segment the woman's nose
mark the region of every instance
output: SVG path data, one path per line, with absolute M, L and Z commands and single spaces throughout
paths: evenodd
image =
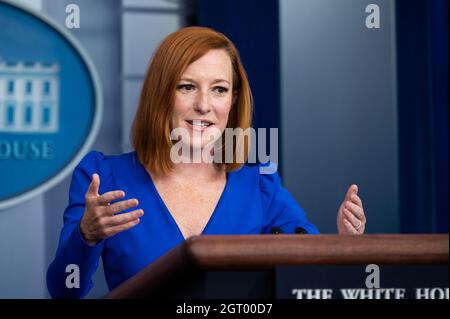
M 199 93 L 195 102 L 194 109 L 198 112 L 202 114 L 203 114 L 207 113 L 211 111 L 211 106 L 209 102 L 208 93 L 206 92 L 199 92 Z

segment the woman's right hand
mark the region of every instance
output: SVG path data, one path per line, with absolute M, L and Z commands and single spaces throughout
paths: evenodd
M 129 208 L 137 206 L 139 204 L 137 199 L 130 199 L 109 204 L 113 201 L 125 197 L 124 191 L 111 191 L 99 196 L 99 192 L 100 179 L 98 174 L 93 174 L 91 182 L 85 196 L 86 209 L 80 223 L 80 231 L 85 241 L 90 245 L 95 245 L 101 240 L 112 236 L 120 232 L 130 229 L 139 223 L 139 219 L 144 213 L 142 209 L 135 210 L 127 213 L 116 215 L 118 213 Z

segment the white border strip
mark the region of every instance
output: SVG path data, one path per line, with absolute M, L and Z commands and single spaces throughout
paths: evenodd
M 8 0 L 0 0 L 0 2 L 5 3 L 34 16 L 46 23 L 56 31 L 60 33 L 78 53 L 85 64 L 91 76 L 94 85 L 95 105 L 95 111 L 93 124 L 89 134 L 83 145 L 75 156 L 66 167 L 54 176 L 37 187 L 29 191 L 10 199 L 0 201 L 0 211 L 26 201 L 50 189 L 62 181 L 66 176 L 70 174 L 90 148 L 95 140 L 99 130 L 103 113 L 103 99 L 101 82 L 92 60 L 76 38 L 70 33 L 50 18 L 35 10 L 12 1 Z

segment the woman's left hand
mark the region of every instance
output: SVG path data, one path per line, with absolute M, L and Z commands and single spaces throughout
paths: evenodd
M 337 227 L 340 234 L 352 234 L 359 235 L 364 233 L 366 223 L 366 219 L 361 199 L 357 196 L 358 190 L 358 186 L 353 184 L 349 188 L 344 199 L 339 209 L 337 219 Z

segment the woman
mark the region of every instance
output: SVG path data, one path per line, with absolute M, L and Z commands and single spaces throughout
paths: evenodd
M 252 103 L 249 85 L 236 48 L 224 35 L 207 28 L 189 27 L 180 30 L 168 36 L 156 51 L 146 75 L 132 131 L 132 141 L 136 151 L 116 156 L 106 156 L 98 152 L 88 153 L 74 171 L 70 191 L 69 205 L 64 212 L 64 224 L 55 258 L 49 267 L 47 275 L 48 288 L 53 298 L 84 297 L 92 286 L 92 277 L 102 256 L 106 279 L 111 290 L 187 238 L 201 234 L 255 234 L 268 233 L 275 227 L 280 228 L 286 233 L 293 233 L 295 228 L 300 227 L 312 235 L 319 232 L 307 219 L 304 212 L 281 184 L 278 174 L 260 174 L 259 165 L 243 165 L 237 161 L 229 163 L 212 163 L 207 160 L 196 163 L 190 163 L 191 153 L 182 156 L 186 161 L 173 162 L 173 144 L 171 133 L 174 129 L 185 129 L 190 138 L 177 141 L 190 150 L 204 149 L 210 141 L 206 132 L 210 132 L 215 142 L 223 143 L 221 136 L 226 128 L 248 129 L 251 125 Z M 337 223 L 340 234 L 363 234 L 366 220 L 356 185 L 351 185 L 338 212 Z M 66 286 L 66 267 L 72 263 L 79 267 L 80 286 L 71 289 Z M 243 155 L 244 159 L 248 159 L 248 152 L 233 145 L 233 158 Z M 217 154 L 213 151 L 205 154 L 213 156 Z M 224 152 L 223 146 L 217 152 Z

